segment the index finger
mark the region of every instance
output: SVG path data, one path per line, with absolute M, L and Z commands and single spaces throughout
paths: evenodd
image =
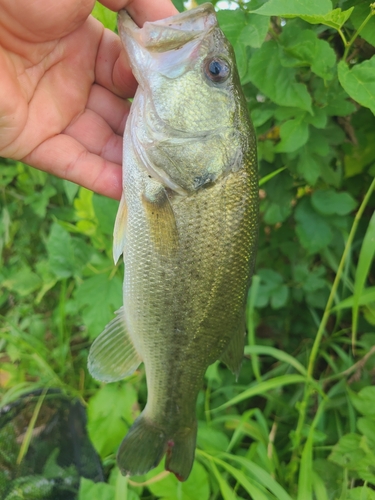
M 105 6 L 114 11 L 118 11 L 122 9 L 126 9 L 135 22 L 141 27 L 145 21 L 154 21 L 168 17 L 178 13 L 172 2 L 168 0 L 101 0 L 101 3 Z

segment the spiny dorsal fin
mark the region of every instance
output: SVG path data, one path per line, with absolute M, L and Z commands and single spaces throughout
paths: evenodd
M 133 343 L 126 329 L 123 306 L 116 313 L 116 317 L 106 326 L 104 330 L 93 343 L 90 349 L 88 360 L 88 368 L 91 375 L 96 379 L 105 382 L 113 382 L 124 378 L 131 375 L 138 367 L 142 360 L 135 348 Z

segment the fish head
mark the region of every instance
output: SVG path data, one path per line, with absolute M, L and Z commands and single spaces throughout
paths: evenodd
M 218 25 L 213 5 L 206 3 L 196 8 L 163 20 L 145 23 L 140 29 L 125 11 L 119 12 L 119 32 L 128 53 L 133 72 L 139 84 L 135 99 L 130 134 L 143 163 L 151 175 L 176 191 L 193 192 L 203 187 L 207 187 L 231 170 L 240 168 L 247 131 L 243 121 L 248 122 L 247 106 L 243 96 L 235 63 L 234 51 Z

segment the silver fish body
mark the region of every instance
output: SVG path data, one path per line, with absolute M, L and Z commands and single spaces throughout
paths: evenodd
M 90 351 L 89 368 L 94 377 L 106 381 L 114 381 L 131 374 L 143 360 L 147 377 L 148 397 L 146 406 L 129 431 L 119 449 L 118 462 L 122 473 L 130 475 L 143 474 L 157 465 L 166 452 L 166 467 L 181 480 L 187 479 L 193 464 L 197 429 L 195 410 L 196 401 L 207 366 L 220 358 L 237 374 L 243 355 L 245 328 L 245 303 L 255 258 L 258 227 L 258 188 L 255 137 L 236 70 L 233 51 L 217 24 L 215 12 L 210 3 L 158 22 L 148 23 L 139 29 L 124 10 L 119 13 L 119 30 L 139 85 L 124 134 L 123 193 L 114 230 L 114 256 L 116 261 L 123 254 L 125 266 L 124 290 L 124 306 L 94 343 Z

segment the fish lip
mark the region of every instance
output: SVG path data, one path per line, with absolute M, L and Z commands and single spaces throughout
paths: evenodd
M 193 9 L 185 11 L 164 19 L 150 22 L 146 21 L 141 29 L 136 23 L 135 23 L 126 10 L 120 10 L 118 14 L 118 27 L 119 33 L 125 33 L 136 40 L 140 45 L 149 51 L 163 52 L 163 51 L 176 49 L 190 41 L 201 37 L 217 26 L 216 14 L 212 3 L 205 3 Z

